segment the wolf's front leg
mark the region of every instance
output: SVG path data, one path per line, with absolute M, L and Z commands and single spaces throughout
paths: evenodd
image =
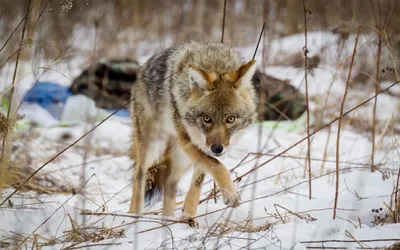
M 167 178 L 164 190 L 164 201 L 163 214 L 166 216 L 174 216 L 175 209 L 176 205 L 176 195 L 178 183 L 182 176 L 186 171 L 192 163 L 192 160 L 185 153 L 183 149 L 174 142 L 171 142 L 172 147 L 169 151 L 170 158 L 167 162 L 170 166 L 171 171 Z
M 185 198 L 184 205 L 182 211 L 181 220 L 185 220 L 188 221 L 189 225 L 193 227 L 197 227 L 197 223 L 193 218 L 196 216 L 197 208 L 199 204 L 201 192 L 205 176 L 204 172 L 198 168 L 197 167 L 194 171 L 192 178 L 191 184 L 188 192 Z
M 217 161 L 213 163 L 215 164 L 210 164 L 206 166 L 205 167 L 210 174 L 211 174 L 218 185 L 221 191 L 224 203 L 228 206 L 232 207 L 236 207 L 239 206 L 240 200 L 240 196 L 230 176 L 229 172 L 223 164 L 216 160 Z

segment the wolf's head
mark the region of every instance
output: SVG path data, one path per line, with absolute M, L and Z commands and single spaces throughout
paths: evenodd
M 249 126 L 256 119 L 256 98 L 254 89 L 251 80 L 256 68 L 254 59 L 233 72 L 227 72 L 220 74 L 213 72 L 205 72 L 192 65 L 189 65 L 188 73 L 189 77 L 191 92 L 190 96 L 187 102 L 186 112 L 183 118 L 185 127 L 192 141 L 202 150 L 206 153 L 213 156 L 219 156 L 225 153 L 228 147 L 239 133 L 238 132 Z

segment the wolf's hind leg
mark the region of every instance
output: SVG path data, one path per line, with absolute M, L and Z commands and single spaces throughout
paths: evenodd
M 184 205 L 182 211 L 181 220 L 186 220 L 188 221 L 190 226 L 194 227 L 198 226 L 197 222 L 193 219 L 192 218 L 196 216 L 197 208 L 199 204 L 201 192 L 205 176 L 205 173 L 201 170 L 199 168 L 195 168 L 195 169 L 193 173 L 191 182 L 189 190 L 185 198 Z
M 145 141 L 134 140 L 134 157 L 136 162 L 136 166 L 134 176 L 130 210 L 128 212 L 136 214 L 141 214 L 143 210 L 144 199 L 145 191 L 145 185 L 147 176 L 147 172 L 149 168 L 159 161 L 164 154 L 167 144 L 166 140 Z

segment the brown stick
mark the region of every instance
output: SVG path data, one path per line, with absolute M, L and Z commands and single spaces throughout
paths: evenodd
M 80 213 L 80 215 L 86 215 L 101 216 L 105 216 L 122 217 L 136 219 L 140 218 L 141 219 L 161 220 L 162 221 L 179 223 L 188 224 L 187 222 L 179 220 L 175 220 L 166 218 L 148 217 L 142 215 L 126 214 L 111 213 L 97 212 L 93 212 L 85 210 Z
M 338 126 L 337 138 L 336 147 L 336 178 L 335 193 L 334 206 L 333 215 L 333 219 L 337 218 L 336 217 L 336 211 L 338 199 L 339 181 L 339 167 L 340 165 L 339 160 L 340 138 L 341 125 L 342 121 L 344 106 L 348 92 L 348 88 L 352 71 L 355 56 L 359 37 L 361 29 L 359 26 L 358 30 L 354 47 L 351 62 L 347 80 L 345 90 L 342 101 L 340 111 Z M 376 98 L 376 93 L 374 98 Z
M 223 15 L 222 30 L 221 39 L 221 43 L 223 43 L 224 39 L 225 28 L 225 24 L 226 10 L 227 0 L 224 0 L 224 4 Z
M 305 39 L 305 45 L 303 49 L 304 53 L 304 63 L 305 85 L 305 90 L 306 104 L 307 126 L 307 158 L 308 168 L 309 188 L 309 198 L 311 201 L 312 193 L 311 170 L 310 149 L 311 148 L 310 129 L 309 101 L 308 90 L 308 58 L 307 37 L 307 13 L 309 13 L 309 11 L 306 7 L 305 0 L 303 0 L 303 7 L 304 21 L 305 31 L 304 35 Z
M 374 99 L 373 110 L 373 118 L 372 137 L 372 143 L 371 162 L 371 171 L 372 173 L 375 169 L 374 162 L 375 144 L 376 124 L 376 117 L 377 99 L 377 95 Z M 381 32 L 378 32 L 378 52 L 376 66 L 376 72 L 375 89 L 375 93 L 377 93 L 380 86 L 380 65 L 381 49 L 382 39 Z
M 302 244 L 313 243 L 348 243 L 365 242 L 378 242 L 395 241 L 400 241 L 400 238 L 391 238 L 393 239 L 387 238 L 389 239 L 376 239 L 358 240 L 323 240 L 307 241 L 303 241 L 299 242 Z
M 397 175 L 397 179 L 396 184 L 394 188 L 394 223 L 398 223 L 400 220 L 400 200 L 399 202 L 400 194 L 399 195 L 400 187 L 400 166 L 399 166 Z M 397 141 L 395 142 L 397 145 L 399 149 L 400 147 L 400 146 Z
M 257 52 L 258 50 L 259 45 L 263 34 L 264 33 L 265 25 L 266 23 L 264 22 L 262 27 L 258 41 L 256 47 L 254 54 L 252 59 L 254 60 Z

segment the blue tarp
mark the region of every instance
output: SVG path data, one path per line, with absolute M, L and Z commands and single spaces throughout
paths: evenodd
M 24 102 L 32 103 L 36 103 L 42 107 L 50 112 L 54 117 L 58 118 L 58 116 L 55 112 L 54 106 L 60 104 L 64 105 L 68 98 L 74 94 L 67 88 L 69 87 L 59 85 L 55 83 L 49 82 L 37 82 L 30 91 L 29 90 L 24 99 Z M 125 109 L 117 111 L 116 115 L 121 116 L 125 116 L 123 117 L 129 116 L 129 110 Z M 110 112 L 114 112 L 116 110 L 107 110 Z
M 64 104 L 69 96 L 74 95 L 70 91 L 68 87 L 62 86 L 55 83 L 47 82 L 40 82 L 35 84 L 33 88 L 26 94 L 24 101 L 30 103 L 36 103 L 43 107 L 43 108 L 48 109 L 51 104 L 61 103 Z

